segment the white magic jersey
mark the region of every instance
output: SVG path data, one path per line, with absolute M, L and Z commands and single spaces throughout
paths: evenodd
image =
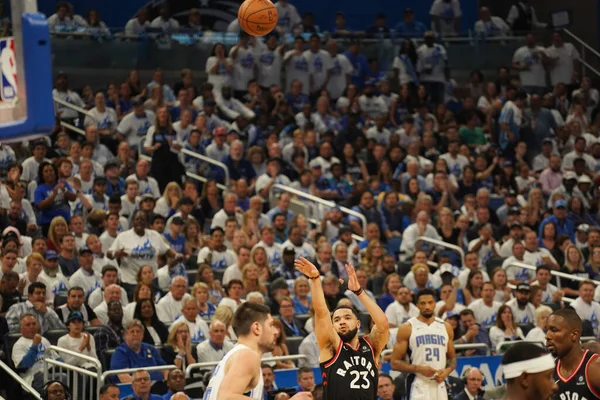
M 223 382 L 225 374 L 225 367 L 230 357 L 239 350 L 246 349 L 250 350 L 247 346 L 240 344 L 236 344 L 224 357 L 215 368 L 213 372 L 213 375 L 203 396 L 203 400 L 217 400 L 220 386 Z M 260 372 L 260 377 L 258 383 L 249 393 L 249 397 L 258 400 L 263 400 L 263 390 L 264 384 L 261 366 L 257 366 Z
M 411 364 L 416 365 L 426 365 L 438 370 L 446 369 L 446 356 L 448 345 L 448 336 L 444 321 L 436 317 L 433 322 L 429 325 L 421 321 L 416 317 L 412 317 L 407 322 L 412 325 L 412 331 L 409 341 L 409 345 Z
M 443 320 L 437 318 L 429 325 L 421 321 L 416 316 L 408 320 L 412 327 L 412 331 L 409 340 L 409 351 L 411 364 L 416 365 L 426 365 L 438 370 L 446 369 L 446 359 L 449 337 Z M 428 378 L 418 374 L 406 381 L 410 387 L 409 400 L 448 400 L 445 382 L 439 384 L 432 378 Z

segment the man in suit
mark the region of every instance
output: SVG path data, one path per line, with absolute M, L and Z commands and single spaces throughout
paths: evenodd
M 289 297 L 285 297 L 280 300 L 279 307 L 279 313 L 280 317 L 286 337 L 296 337 L 300 336 L 305 337 L 307 333 L 302 326 L 296 319 L 294 316 L 294 307 L 293 300 Z
M 455 398 L 455 400 L 479 400 L 483 399 L 484 391 L 481 389 L 483 381 L 483 375 L 479 369 L 474 367 L 466 370 L 463 375 L 465 382 L 465 386 L 462 392 L 459 393 Z

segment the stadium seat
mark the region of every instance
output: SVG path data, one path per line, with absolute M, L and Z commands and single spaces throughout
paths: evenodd
M 491 257 L 486 263 L 486 268 L 487 272 L 491 277 L 492 271 L 496 268 L 501 267 L 505 259 L 500 257 Z
M 531 323 L 527 323 L 525 324 L 518 324 L 518 327 L 520 327 L 522 331 L 524 336 L 528 336 L 527 335 L 534 327 L 535 326 Z
M 10 366 L 11 368 L 16 369 L 16 365 L 15 367 L 12 360 L 12 350 L 15 344 L 19 339 L 22 336 L 20 332 L 11 332 L 13 333 L 8 333 L 5 337 L 5 348 L 6 360 L 6 364 Z
M 107 349 L 102 353 L 100 361 L 101 361 L 103 370 L 106 371 L 110 369 L 110 365 L 112 356 L 115 352 L 116 349 Z
M 187 262 L 186 263 L 186 268 L 188 271 L 188 276 L 190 271 L 195 270 L 193 271 L 197 270 L 198 266 L 197 255 L 191 255 Z M 190 283 L 191 285 L 191 280 Z
M 294 317 L 303 328 L 310 317 L 310 314 L 296 314 Z
M 398 274 L 403 278 L 409 273 L 413 264 L 411 261 L 403 261 L 405 262 L 400 262 L 398 265 Z
M 224 274 L 224 270 L 219 270 L 213 269 L 213 273 L 215 281 L 216 280 L 218 280 L 222 282 Z
M 67 293 L 59 293 L 55 295 L 54 302 L 54 309 L 56 309 L 61 306 L 67 303 Z
M 53 345 L 57 344 L 59 338 L 67 334 L 68 334 L 68 330 L 64 329 L 57 329 L 55 330 L 50 330 L 45 332 L 43 336 Z
M 102 329 L 102 325 L 98 326 L 88 326 L 84 328 L 85 331 L 89 333 L 93 336 L 101 327 Z
M 587 320 L 582 320 L 582 331 L 581 336 L 584 337 L 595 336 L 593 327 L 591 321 Z
M 302 337 L 287 337 L 286 340 L 286 344 L 288 348 L 289 352 L 290 355 L 294 355 L 299 354 L 299 347 L 301 343 L 304 338 Z
M 367 313 L 360 313 L 359 315 L 359 319 L 361 323 L 361 327 L 364 332 L 370 332 L 370 328 L 369 330 L 371 320 L 371 316 Z
M 196 282 L 197 276 L 197 270 L 189 270 L 187 271 L 188 279 L 188 284 L 191 288 Z

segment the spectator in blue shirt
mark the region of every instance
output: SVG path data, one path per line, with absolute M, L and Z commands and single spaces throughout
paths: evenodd
M 114 370 L 138 368 L 166 365 L 157 349 L 153 346 L 142 342 L 144 334 L 144 328 L 142 324 L 139 320 L 134 320 L 126 326 L 124 333 L 124 341 L 116 350 L 112 357 L 109 370 Z M 150 386 L 150 379 L 153 381 L 161 381 L 167 378 L 167 370 L 163 371 L 152 371 L 146 380 L 137 372 L 132 375 L 126 373 L 117 375 L 117 381 L 121 383 L 133 383 L 134 391 L 137 383 L 147 381 L 148 387 Z M 136 378 L 141 379 L 136 382 Z M 162 398 L 156 397 L 157 400 Z
M 386 25 L 386 19 L 385 14 L 379 12 L 375 17 L 374 25 L 368 28 L 365 33 L 367 37 L 374 38 L 389 37 L 390 29 Z
M 250 183 L 256 179 L 256 173 L 251 162 L 244 158 L 244 146 L 241 140 L 235 139 L 230 145 L 230 149 L 229 154 L 223 159 L 223 163 L 228 167 L 229 173 L 229 178 L 232 180 L 236 180 L 243 179 Z M 219 173 L 221 179 L 216 179 L 217 181 L 224 182 L 224 173 L 222 168 L 215 168 Z
M 371 72 L 367 58 L 363 55 L 359 53 L 360 47 L 358 41 L 352 41 L 349 46 L 348 50 L 343 53 L 348 59 L 352 65 L 353 69 L 351 79 L 352 83 L 356 85 L 359 90 L 363 89 L 366 79 L 371 76 Z
M 353 30 L 346 27 L 344 14 L 341 12 L 337 12 L 335 18 L 335 25 L 332 29 L 333 37 L 335 38 L 350 37 L 354 34 Z
M 404 11 L 403 21 L 399 22 L 395 27 L 395 31 L 398 36 L 410 38 L 417 37 L 421 38 L 428 29 L 423 23 L 419 21 L 415 21 L 415 18 L 413 10 L 407 7 Z
M 133 392 L 133 397 L 137 400 L 161 400 L 164 398 L 155 394 L 151 394 L 151 388 L 152 384 L 150 375 L 147 371 L 139 370 L 134 372 L 131 385 Z
M 520 138 L 520 127 L 523 116 L 522 111 L 526 105 L 527 93 L 520 91 L 515 97 L 514 101 L 507 101 L 503 108 L 499 119 L 500 131 L 498 141 L 505 158 L 512 158 L 514 153 L 514 149 Z
M 77 197 L 76 193 L 67 182 L 63 180 L 57 180 L 58 172 L 55 166 L 51 162 L 44 161 L 39 165 L 38 172 L 39 181 L 34 196 L 34 205 L 41 211 L 40 222 L 44 236 L 47 236 L 49 227 L 52 220 L 58 216 L 62 216 L 68 222 L 71 217 L 71 209 L 68 201 L 75 201 Z
M 544 226 L 548 223 L 554 223 L 557 232 L 555 233 L 558 235 L 566 234 L 570 238 L 572 243 L 575 243 L 575 230 L 573 222 L 567 218 L 567 202 L 564 200 L 557 200 L 554 204 L 553 211 L 553 215 L 550 216 L 544 219 L 540 224 L 538 233 L 538 237 L 542 237 Z
M 104 166 L 104 170 L 106 181 L 106 194 L 110 197 L 114 195 L 118 195 L 119 197 L 125 194 L 125 179 L 119 176 L 119 166 L 114 162 L 109 162 Z
M 302 93 L 303 88 L 300 80 L 295 79 L 290 86 L 290 92 L 285 95 L 285 99 L 291 108 L 294 115 L 300 113 L 304 104 L 310 104 L 310 100 L 308 96 Z
M 172 249 L 177 252 L 183 254 L 185 249 L 185 238 L 182 233 L 185 222 L 181 217 L 177 216 L 172 218 L 169 228 L 169 232 L 163 234 L 166 239 L 169 243 Z

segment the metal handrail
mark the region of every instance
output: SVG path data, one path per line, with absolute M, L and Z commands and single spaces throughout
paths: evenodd
M 200 369 L 214 367 L 220 363 L 218 362 L 210 362 L 194 363 L 187 366 L 185 373 L 187 378 L 191 377 L 191 372 L 196 369 Z M 300 354 L 301 355 L 293 355 L 270 357 L 265 357 L 261 358 L 261 363 L 264 362 L 281 361 L 306 359 L 308 356 Z
M 67 128 L 72 131 L 81 135 L 84 136 L 86 132 L 82 129 L 66 122 L 61 120 L 60 123 L 61 126 Z
M 551 270 L 551 275 L 558 277 L 581 282 L 582 281 L 590 281 L 596 285 L 600 285 L 600 281 L 583 278 L 578 276 L 574 276 L 569 274 L 557 271 Z M 516 261 L 506 266 L 506 269 L 511 268 L 522 268 L 531 270 L 536 271 L 537 269 L 536 267 L 531 265 Z
M 52 97 L 54 102 L 64 106 L 65 107 L 70 108 L 91 118 L 95 120 L 95 119 L 91 113 L 87 110 L 75 105 L 62 100 L 62 99 L 56 97 Z
M 596 337 L 592 336 L 587 336 L 585 337 L 580 337 L 580 342 L 583 343 L 591 341 L 595 341 L 596 339 Z
M 585 77 L 585 70 L 586 68 L 592 71 L 598 76 L 600 76 L 600 72 L 589 64 L 585 59 L 586 50 L 590 52 L 594 55 L 600 59 L 600 53 L 593 48 L 568 29 L 564 28 L 563 31 L 574 40 L 579 43 L 582 47 L 581 57 L 579 61 L 580 61 L 583 66 L 583 74 Z
M 106 378 L 112 375 L 127 374 L 135 373 L 136 371 L 141 370 L 149 372 L 158 371 L 171 370 L 178 369 L 178 367 L 174 365 L 165 365 L 163 366 L 142 367 L 136 368 L 132 368 L 106 371 L 102 374 L 100 379 L 101 383 L 105 382 Z
M 42 400 L 40 394 L 29 384 L 20 376 L 7 365 L 2 361 L 0 359 L 0 369 L 5 371 L 8 376 L 12 378 L 26 391 L 37 400 Z
M 101 372 L 102 368 L 100 361 L 98 359 L 67 349 L 53 345 L 48 348 L 58 353 L 61 353 L 69 355 L 83 360 L 87 362 L 93 363 L 96 368 L 97 366 L 97 370 Z
M 196 158 L 201 160 L 219 167 L 223 169 L 225 174 L 225 186 L 229 188 L 230 175 L 228 167 L 223 163 L 219 161 L 212 159 L 211 158 L 183 148 L 178 151 L 179 152 Z
M 279 184 L 274 184 L 270 190 L 277 189 L 291 193 L 311 201 L 315 202 L 331 208 L 337 206 L 335 202 L 326 200 L 290 187 Z M 366 233 L 367 223 L 366 217 L 362 214 L 358 212 L 345 207 L 340 206 L 340 210 L 344 213 L 355 217 L 361 220 L 362 224 L 363 232 Z
M 450 244 L 446 242 L 431 238 L 423 236 L 417 237 L 417 241 L 425 241 L 433 244 L 451 249 L 458 252 L 461 256 L 461 261 L 464 266 L 464 250 L 460 247 L 459 246 Z

